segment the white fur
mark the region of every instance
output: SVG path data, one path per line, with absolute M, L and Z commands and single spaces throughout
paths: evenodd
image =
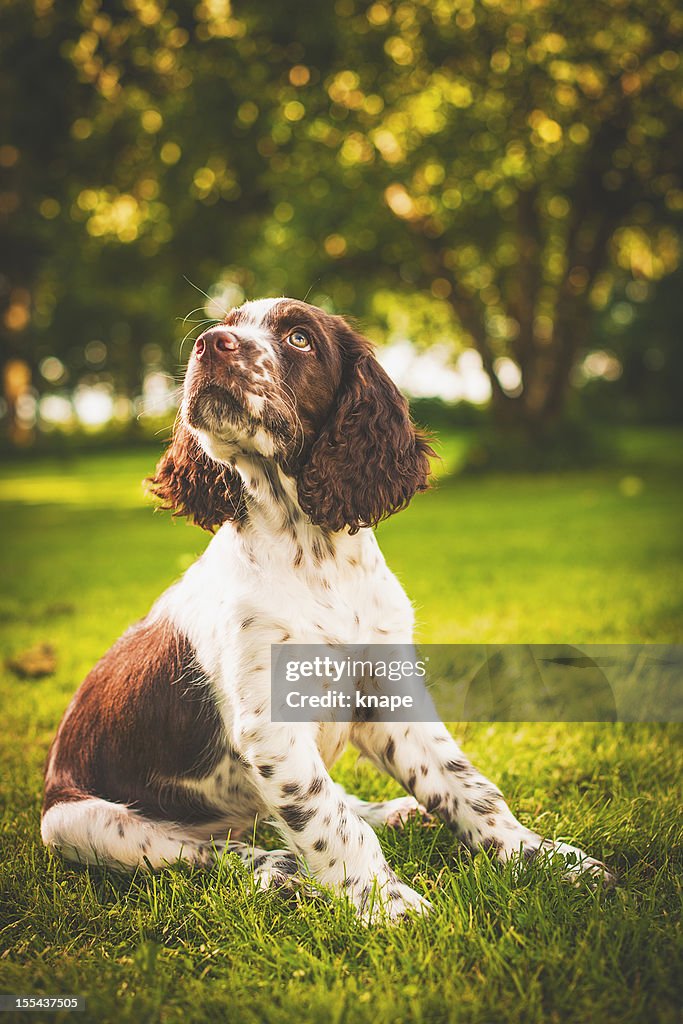
M 281 297 L 246 301 L 240 308 L 241 313 L 246 315 L 255 326 L 260 327 L 268 315 L 279 302 L 287 301 L 285 296 Z

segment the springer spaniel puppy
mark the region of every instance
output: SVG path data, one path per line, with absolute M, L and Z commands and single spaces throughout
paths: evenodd
M 372 829 L 427 810 L 439 815 L 471 849 L 490 848 L 499 860 L 551 850 L 567 856 L 568 874 L 608 874 L 604 866 L 573 847 L 544 839 L 517 821 L 498 790 L 470 764 L 442 723 L 277 723 L 270 719 L 270 646 L 279 643 L 412 645 L 414 615 L 407 595 L 384 561 L 372 528 L 427 487 L 431 448 L 410 421 L 407 403 L 375 359 L 370 344 L 341 318 L 299 301 L 282 298 L 248 302 L 197 338 L 187 369 L 182 405 L 172 440 L 150 484 L 164 507 L 215 533 L 204 554 L 111 649 L 90 672 L 66 712 L 48 757 L 42 823 L 43 842 L 74 860 L 118 868 L 159 867 L 177 860 L 208 865 L 222 847 L 237 854 L 254 872 L 258 885 L 287 884 L 304 863 L 315 881 L 347 895 L 364 919 L 428 910 L 428 901 L 395 876 Z M 348 795 L 332 781 L 328 769 L 349 741 L 411 795 L 375 805 Z M 258 818 L 272 821 L 286 840 L 286 850 L 267 852 L 245 842 Z

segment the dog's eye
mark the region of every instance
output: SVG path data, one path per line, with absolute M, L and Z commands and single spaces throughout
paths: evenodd
M 301 351 L 310 350 L 312 346 L 306 333 L 301 330 L 295 330 L 287 336 L 286 340 L 289 345 Z

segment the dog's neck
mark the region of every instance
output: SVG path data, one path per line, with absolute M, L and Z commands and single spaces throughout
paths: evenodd
M 233 465 L 243 484 L 247 522 L 263 528 L 267 527 L 272 533 L 279 533 L 293 523 L 304 520 L 304 514 L 299 505 L 295 480 L 283 472 L 275 460 L 258 454 L 245 454 L 236 455 Z
M 285 472 L 273 459 L 256 454 L 239 454 L 232 465 L 242 480 L 244 490 L 245 516 L 240 522 L 240 531 L 247 545 L 255 541 L 259 546 L 272 543 L 273 552 L 285 542 L 292 548 L 295 567 L 317 567 L 327 558 L 337 558 L 342 556 L 359 564 L 365 560 L 364 553 L 376 547 L 373 531 L 364 529 L 353 535 L 346 530 L 333 532 L 313 524 L 299 504 L 296 479 Z

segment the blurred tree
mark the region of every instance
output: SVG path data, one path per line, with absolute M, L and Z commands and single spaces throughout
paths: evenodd
M 594 312 L 606 306 L 619 275 L 654 280 L 676 269 L 679 259 L 678 224 L 683 207 L 683 67 L 680 59 L 683 13 L 673 0 L 654 5 L 644 0 L 558 2 L 439 0 L 362 5 L 342 0 L 336 4 L 339 34 L 336 62 L 323 70 L 323 90 L 301 81 L 292 127 L 291 158 L 314 165 L 330 189 L 322 205 L 294 200 L 289 229 L 295 239 L 326 230 L 325 250 L 357 284 L 373 287 L 393 273 L 394 281 L 447 301 L 480 355 L 491 384 L 494 409 L 499 422 L 524 426 L 533 435 L 562 413 L 577 353 L 588 339 Z
M 660 281 L 649 284 L 642 280 L 631 281 L 616 291 L 615 299 L 598 319 L 595 332 L 606 352 L 594 352 L 580 364 L 579 372 L 589 379 L 583 393 L 583 402 L 593 417 L 633 423 L 665 423 L 680 422 L 683 410 L 681 403 L 681 382 L 683 378 L 683 346 L 681 342 L 681 297 L 683 293 L 683 267 Z M 591 380 L 590 368 L 593 362 L 616 356 L 612 373 Z
M 28 359 L 34 370 L 47 356 L 58 357 L 64 368 L 63 380 L 95 379 L 104 371 L 124 392 L 135 392 L 146 362 L 158 360 L 150 345 L 172 352 L 173 318 L 198 305 L 189 322 L 204 317 L 204 301 L 182 277 L 209 283 L 234 256 L 245 263 L 267 206 L 267 194 L 257 181 L 262 158 L 253 146 L 240 145 L 244 131 L 238 111 L 243 98 L 258 90 L 263 65 L 248 66 L 246 55 L 231 36 L 243 32 L 243 24 L 220 12 L 226 5 L 179 4 L 177 13 L 158 3 L 36 2 L 30 5 L 19 0 L 4 5 L 0 35 L 4 66 L 13 72 L 3 78 L 2 102 L 5 143 L 0 150 L 5 240 L 0 268 L 5 336 L 11 354 Z M 92 340 L 100 341 L 93 360 L 87 350 Z
M 343 0 L 316 6 L 253 0 L 176 0 L 6 0 L 0 13 L 0 50 L 6 74 L 0 95 L 5 125 L 0 143 L 1 205 L 5 236 L 0 277 L 3 329 L 9 355 L 49 369 L 50 385 L 106 376 L 128 394 L 136 389 L 144 365 L 177 358 L 169 322 L 187 311 L 192 293 L 183 275 L 231 301 L 245 294 L 289 293 L 329 299 L 340 310 L 375 316 L 388 294 L 400 297 L 419 333 L 435 323 L 472 341 L 489 376 L 496 419 L 541 434 L 562 413 L 576 355 L 588 337 L 594 312 L 605 307 L 619 278 L 659 279 L 676 268 L 681 210 L 683 66 L 679 56 L 683 16 L 674 1 L 504 0 Z

